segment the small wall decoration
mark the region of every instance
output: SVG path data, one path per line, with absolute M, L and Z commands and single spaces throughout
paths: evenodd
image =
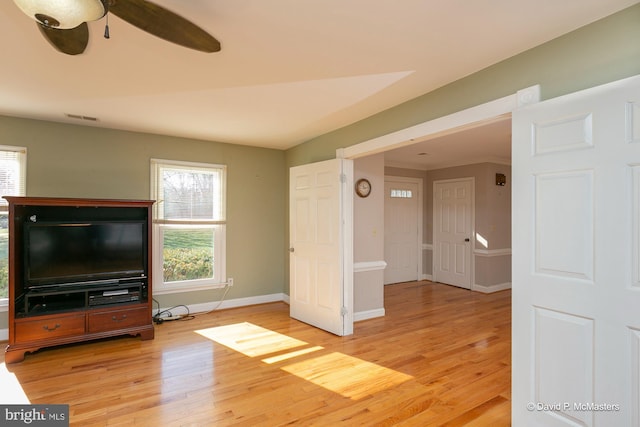
M 371 191 L 371 186 L 370 182 L 366 179 L 362 178 L 357 181 L 355 187 L 356 194 L 360 197 L 368 197 Z

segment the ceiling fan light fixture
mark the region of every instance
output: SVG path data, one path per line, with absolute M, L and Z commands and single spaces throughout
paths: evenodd
M 61 29 L 70 29 L 76 27 L 84 22 L 94 21 L 103 17 L 107 11 L 106 0 L 14 0 L 14 2 L 25 14 L 41 24 L 52 28 Z

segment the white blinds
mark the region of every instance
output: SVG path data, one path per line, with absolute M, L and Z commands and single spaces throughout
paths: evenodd
M 26 148 L 21 147 L 3 146 L 0 145 L 0 197 L 7 196 L 24 196 L 26 193 Z M 0 210 L 5 210 L 8 205 L 6 199 L 0 199 Z
M 225 194 L 226 188 L 226 167 L 222 165 L 216 165 L 151 159 L 152 179 L 151 185 L 152 197 L 156 200 L 154 220 L 155 224 L 164 223 L 171 223 L 190 224 L 195 223 L 224 224 L 226 220 Z

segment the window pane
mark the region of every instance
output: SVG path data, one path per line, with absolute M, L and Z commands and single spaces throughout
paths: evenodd
M 24 195 L 24 177 L 22 171 L 22 164 L 24 160 L 24 150 L 4 150 L 0 149 L 0 196 L 19 196 Z M 8 202 L 0 197 L 0 206 L 8 206 Z
M 163 293 L 188 291 L 220 287 L 225 278 L 225 214 L 226 166 L 222 165 L 155 159 L 151 159 L 152 170 L 151 181 L 152 197 L 155 201 L 154 210 L 154 276 L 163 286 L 156 286 L 156 291 Z
M 393 198 L 413 198 L 412 191 L 410 190 L 392 189 L 390 193 L 390 197 Z
M 214 278 L 214 235 L 215 231 L 213 228 L 165 227 L 163 231 L 163 260 L 164 282 L 168 282 Z
M 1 196 L 23 196 L 25 193 L 25 176 L 24 171 L 26 160 L 26 149 L 21 147 L 3 146 L 0 146 L 0 206 L 2 210 L 0 213 L 0 299 L 6 300 L 8 296 L 8 214 L 7 210 L 8 202 Z
M 221 186 L 219 174 L 215 172 L 199 171 L 192 171 L 176 168 L 162 168 L 162 182 L 163 218 L 168 219 L 194 219 L 217 220 L 221 219 L 221 213 L 220 192 Z

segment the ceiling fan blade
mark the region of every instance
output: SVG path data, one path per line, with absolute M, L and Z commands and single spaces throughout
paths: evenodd
M 77 55 L 83 53 L 87 46 L 89 38 L 89 32 L 87 23 L 85 22 L 72 29 L 57 29 L 49 27 L 39 23 L 37 24 L 45 38 L 60 52 L 70 55 Z
M 220 51 L 220 44 L 218 40 L 196 25 L 176 14 L 160 6 L 145 0 L 111 0 L 108 10 L 120 18 L 137 27 L 153 35 L 185 47 L 209 53 Z

